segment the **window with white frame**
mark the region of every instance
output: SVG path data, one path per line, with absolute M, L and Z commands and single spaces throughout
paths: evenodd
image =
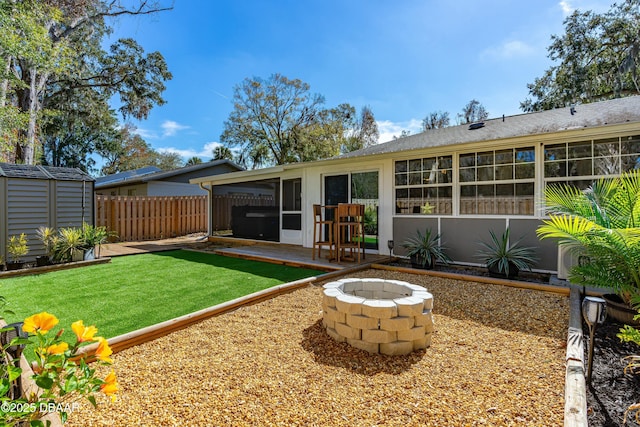
M 452 156 L 444 156 L 421 158 L 406 160 L 399 160 L 395 162 L 395 184 L 396 214 L 431 214 L 452 215 L 452 181 Z
M 566 143 L 550 144 L 544 146 L 544 175 L 545 185 L 556 183 L 572 185 L 580 189 L 585 189 L 599 178 L 609 176 L 617 176 L 625 172 L 640 168 L 640 135 L 636 135 L 596 140 L 590 140 Z
M 465 153 L 459 155 L 459 184 L 460 192 L 459 209 L 461 215 L 470 214 L 529 215 L 534 214 L 535 147 L 524 147 Z

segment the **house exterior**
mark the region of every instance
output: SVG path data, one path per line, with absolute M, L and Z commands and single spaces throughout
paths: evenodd
M 327 160 L 278 166 L 259 170 L 243 171 L 193 179 L 189 181 L 213 191 L 219 187 L 270 183 L 276 192 L 279 204 L 275 207 L 279 216 L 278 241 L 312 248 L 312 205 L 317 203 L 331 205 L 343 202 L 365 203 L 371 224 L 369 250 L 387 253 L 391 241 L 395 255 L 403 255 L 402 242 L 419 230 L 430 228 L 441 235 L 441 241 L 456 264 L 481 265 L 477 255 L 480 241 L 488 241 L 490 229 L 499 235 L 509 226 L 513 240 L 520 239 L 523 245 L 536 247 L 539 261 L 534 270 L 553 272 L 559 271 L 559 256 L 556 241 L 550 240 L 540 241 L 534 233 L 545 217 L 543 199 L 544 187 L 556 183 L 568 183 L 583 189 L 600 177 L 614 176 L 626 171 L 640 168 L 640 97 L 629 97 L 566 108 L 497 118 L 477 123 L 437 129 L 380 144 Z
M 163 171 L 156 167 L 152 166 L 105 176 L 97 178 L 95 184 L 95 193 L 100 195 L 123 196 L 183 196 L 208 195 L 207 191 L 189 184 L 189 180 L 207 176 L 210 176 L 243 170 L 244 169 L 227 159 L 212 161 L 169 171 Z

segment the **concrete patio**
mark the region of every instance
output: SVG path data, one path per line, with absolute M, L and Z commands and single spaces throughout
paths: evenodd
M 312 259 L 312 249 L 300 246 L 244 239 L 239 239 L 224 237 L 208 237 L 202 234 L 167 239 L 150 241 L 113 243 L 102 246 L 99 256 L 110 257 L 180 249 L 204 251 L 232 257 L 237 257 L 294 266 L 317 269 L 325 271 L 336 271 L 356 266 L 382 262 L 389 259 L 389 256 L 370 253 L 366 253 L 366 257 L 359 263 L 346 261 L 336 262 L 327 260 L 328 251 L 323 249 L 321 258 Z

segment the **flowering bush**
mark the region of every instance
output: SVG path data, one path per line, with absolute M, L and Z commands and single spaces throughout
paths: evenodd
M 55 316 L 46 312 L 41 312 L 25 319 L 22 328 L 29 338 L 17 337 L 2 347 L 1 355 L 4 361 L 10 360 L 8 350 L 10 346 L 23 345 L 33 349 L 36 358 L 32 363 L 34 374 L 32 378 L 38 389 L 26 391 L 24 395 L 12 395 L 13 388 L 22 373 L 22 369 L 11 363 L 3 362 L 0 366 L 1 381 L 0 386 L 0 424 L 11 426 L 24 422 L 32 426 L 45 426 L 40 419 L 48 413 L 57 412 L 64 424 L 69 413 L 78 407 L 77 401 L 84 397 L 96 407 L 95 393 L 102 392 L 114 401 L 118 390 L 118 384 L 113 370 L 103 379 L 96 377 L 96 367 L 100 365 L 110 365 L 112 352 L 106 340 L 102 337 L 96 337 L 97 330 L 96 326 L 85 326 L 82 320 L 73 323 L 71 327 L 76 336 L 75 343 L 71 345 L 61 339 L 62 328 L 55 334 L 48 333 L 60 322 Z M 81 351 L 82 347 L 97 342 L 95 351 L 87 352 Z M 97 362 L 90 366 L 91 361 Z

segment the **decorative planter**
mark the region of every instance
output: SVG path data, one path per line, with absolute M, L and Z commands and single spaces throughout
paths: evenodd
M 11 261 L 6 263 L 6 267 L 7 271 L 10 271 L 19 270 L 23 268 L 24 268 L 25 262 L 23 261 Z
M 640 321 L 633 319 L 639 313 L 622 300 L 622 298 L 615 294 L 606 294 L 602 296 L 606 303 L 606 310 L 607 316 L 623 324 L 634 326 L 640 326 Z
M 95 248 L 92 248 L 85 251 L 84 250 L 84 255 L 83 259 L 86 261 L 88 260 L 92 260 L 96 259 L 95 252 Z
M 434 256 L 431 257 L 431 263 L 423 263 L 424 259 L 424 258 L 417 255 L 413 255 L 410 259 L 411 259 L 411 264 L 412 268 L 432 270 L 435 266 L 436 260 Z
M 36 266 L 40 267 L 49 265 L 52 263 L 51 262 L 49 257 L 45 255 L 46 256 L 37 256 L 36 259 Z
M 73 254 L 71 258 L 71 261 L 74 262 L 83 261 L 84 259 L 84 251 L 80 250 L 76 250 Z
M 519 273 L 519 269 L 514 263 L 509 263 L 509 273 L 508 275 L 500 271 L 499 270 L 497 263 L 496 264 L 492 264 L 488 266 L 488 272 L 491 277 L 500 278 L 506 278 L 511 279 L 517 277 Z

